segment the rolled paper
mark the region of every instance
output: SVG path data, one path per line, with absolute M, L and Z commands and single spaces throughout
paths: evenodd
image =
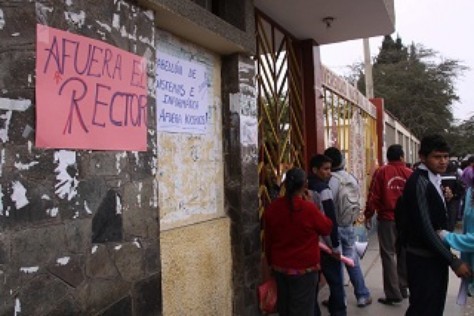
M 368 242 L 362 242 L 356 241 L 354 245 L 357 253 L 362 260 L 367 250 L 368 246 Z
M 341 255 L 340 260 L 342 262 L 348 266 L 350 267 L 354 267 L 354 263 L 353 259 L 349 258 L 345 256 Z M 332 254 L 333 252 L 327 245 L 322 242 L 319 242 L 319 246 L 321 250 L 329 254 Z

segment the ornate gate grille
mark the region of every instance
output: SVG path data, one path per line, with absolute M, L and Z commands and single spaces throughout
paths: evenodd
M 365 199 L 372 175 L 377 165 L 377 142 L 376 109 L 373 104 L 358 91 L 342 78 L 323 66 L 322 68 L 323 86 L 324 115 L 325 137 L 325 147 L 335 146 L 341 149 L 344 154 L 346 161 L 346 169 L 356 177 L 361 185 L 362 205 L 365 205 Z
M 279 187 L 285 171 L 294 166 L 304 167 L 304 152 L 305 148 L 304 135 L 304 109 L 302 97 L 302 72 L 297 42 L 294 38 L 261 12 L 256 11 L 257 49 L 256 61 L 259 119 L 259 182 L 260 214 L 268 203 L 279 194 Z

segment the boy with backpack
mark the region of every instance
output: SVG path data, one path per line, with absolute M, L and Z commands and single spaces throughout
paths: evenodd
M 330 147 L 325 150 L 324 155 L 328 156 L 332 161 L 331 177 L 329 184 L 335 201 L 336 217 L 338 224 L 338 228 L 341 240 L 342 254 L 354 260 L 355 265 L 351 267 L 346 266 L 349 277 L 354 289 L 358 307 L 364 307 L 372 303 L 372 299 L 369 291 L 365 284 L 364 277 L 360 267 L 359 257 L 355 249 L 355 234 L 353 225 L 360 211 L 360 189 L 357 181 L 354 176 L 344 170 L 345 162 L 340 150 L 335 147 Z

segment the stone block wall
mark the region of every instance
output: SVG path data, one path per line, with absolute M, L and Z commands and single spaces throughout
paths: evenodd
M 111 0 L 98 1 L 88 0 L 0 1 L 0 283 L 0 315 L 128 315 L 161 315 L 161 277 L 156 173 L 155 104 L 153 91 L 155 43 L 154 13 L 135 5 L 135 1 Z M 144 152 L 39 149 L 35 147 L 35 48 L 37 23 L 106 42 L 119 48 L 147 58 L 149 85 L 148 112 L 148 150 Z
M 261 258 L 260 225 L 258 210 L 258 129 L 258 117 L 255 84 L 254 80 L 255 76 L 254 62 L 247 56 L 235 54 L 223 58 L 222 70 L 223 76 L 222 80 L 224 141 L 225 205 L 226 212 L 231 220 L 231 228 L 233 287 L 233 315 L 260 315 L 257 298 L 257 287 L 261 280 Z

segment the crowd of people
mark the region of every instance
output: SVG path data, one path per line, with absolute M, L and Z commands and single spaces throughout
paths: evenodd
M 358 307 L 363 308 L 372 303 L 371 293 L 366 285 L 355 246 L 355 235 L 354 222 L 362 210 L 365 217 L 365 224 L 369 231 L 376 222 L 382 268 L 384 296 L 377 299 L 380 304 L 397 305 L 405 299 L 409 299 L 408 316 L 443 316 L 448 284 L 448 268 L 452 269 L 462 280 L 458 303 L 465 304 L 465 297 L 474 293 L 474 283 L 471 276 L 474 263 L 474 155 L 462 166 L 449 157 L 450 147 L 440 135 L 429 135 L 421 140 L 419 155 L 420 161 L 410 169 L 405 162 L 403 148 L 397 144 L 390 146 L 387 151 L 387 164 L 378 168 L 373 174 L 365 207 L 360 206 L 360 186 L 354 176 L 346 171 L 344 156 L 338 148 L 331 147 L 311 158 L 308 175 L 301 168 L 293 168 L 287 171 L 284 183 L 284 195 L 274 199 L 264 212 L 264 245 L 266 259 L 275 276 L 277 287 L 277 309 L 280 316 L 294 315 L 305 316 L 322 315 L 318 301 L 333 315 L 347 315 L 346 297 L 343 270 L 345 266 L 353 287 Z M 325 279 L 329 289 L 329 297 L 317 300 L 321 275 Z M 457 222 L 462 219 L 464 228 L 462 232 L 455 232 Z M 452 249 L 462 251 L 461 259 L 452 253 Z

